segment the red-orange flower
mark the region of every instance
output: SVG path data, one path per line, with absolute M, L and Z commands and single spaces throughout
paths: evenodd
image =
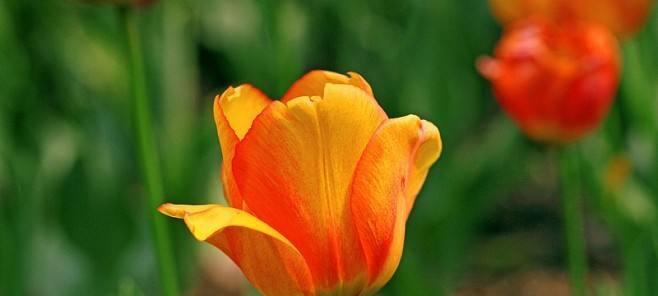
M 158 209 L 166 215 L 184 219 L 195 238 L 211 243 L 231 257 L 253 284 L 265 295 L 371 295 L 387 282 L 397 268 L 402 252 L 406 220 L 431 165 L 438 159 L 442 147 L 438 129 L 432 124 L 412 115 L 391 120 L 378 105 L 368 84 L 360 75 L 353 73 L 347 76 L 325 71 L 312 71 L 293 84 L 280 101 L 272 101 L 252 85 L 229 88 L 215 100 L 214 113 L 223 156 L 222 179 L 229 207 L 214 205 L 193 206 L 165 204 Z
M 481 58 L 478 62 L 478 68 L 483 75 L 491 81 L 496 98 L 505 110 L 527 135 L 539 141 L 558 142 L 566 142 L 579 138 L 597 126 L 607 113 L 612 102 L 617 88 L 620 65 L 616 40 L 606 29 L 598 25 L 582 22 L 556 23 L 537 18 L 532 18 L 509 27 L 497 46 L 494 58 Z
M 653 0 L 489 0 L 494 16 L 505 25 L 533 15 L 539 15 L 561 21 L 567 19 L 579 19 L 602 24 L 620 36 L 628 36 L 641 28 L 648 16 L 653 4 Z

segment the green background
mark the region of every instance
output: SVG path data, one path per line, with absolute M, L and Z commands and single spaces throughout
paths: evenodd
M 184 203 L 224 202 L 218 173 L 221 159 L 211 108 L 214 96 L 230 85 L 251 82 L 272 97 L 279 97 L 293 81 L 310 69 L 360 72 L 371 84 L 378 100 L 391 118 L 412 113 L 434 122 L 441 130 L 444 147 L 442 157 L 432 170 L 408 222 L 404 255 L 398 271 L 381 295 L 484 295 L 500 282 L 515 287 L 550 276 L 556 288 L 566 281 L 556 151 L 525 139 L 492 98 L 488 82 L 478 75 L 473 64 L 479 56 L 491 53 L 502 30 L 491 16 L 486 1 L 461 0 L 422 1 L 344 1 L 165 0 L 137 11 L 144 51 L 153 119 L 166 201 Z M 137 156 L 125 38 L 116 6 L 83 4 L 72 0 L 1 0 L 0 5 L 0 295 L 159 295 L 159 286 L 149 227 L 150 209 L 145 196 Z M 593 287 L 602 295 L 654 295 L 658 289 L 658 219 L 658 12 L 655 8 L 644 30 L 622 44 L 623 70 L 620 88 L 610 115 L 597 131 L 572 146 L 578 155 L 582 188 L 586 203 L 586 234 Z M 195 241 L 180 221 L 166 220 L 172 233 L 181 288 L 189 294 L 236 293 L 235 285 L 252 294 L 247 284 L 236 280 L 235 271 L 225 271 L 227 262 L 212 256 L 216 251 Z M 632 174 L 617 190 L 606 190 L 604 174 L 612 159 L 621 157 L 631 162 Z M 226 282 L 211 282 L 213 272 Z

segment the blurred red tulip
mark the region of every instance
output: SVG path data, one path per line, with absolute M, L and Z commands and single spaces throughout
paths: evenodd
M 490 0 L 490 5 L 494 15 L 501 23 L 508 24 L 517 20 L 533 15 L 539 15 L 555 19 L 581 19 L 599 23 L 606 26 L 619 36 L 627 36 L 637 31 L 644 23 L 647 18 L 654 0 Z
M 511 117 L 529 137 L 542 142 L 568 142 L 578 138 L 595 128 L 608 112 L 617 88 L 620 67 L 618 46 L 615 37 L 605 28 L 596 24 L 581 22 L 565 22 L 560 24 L 541 18 L 531 18 L 510 26 L 496 47 L 494 58 L 484 57 L 479 60 L 477 65 L 480 72 L 492 83 L 497 100 Z

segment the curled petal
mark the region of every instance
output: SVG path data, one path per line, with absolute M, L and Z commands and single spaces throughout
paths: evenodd
M 252 128 L 236 149 L 233 166 L 236 181 L 246 205 L 254 214 L 286 236 L 300 251 L 308 263 L 318 288 L 329 289 L 339 283 L 358 281 L 364 268 L 364 261 L 355 235 L 347 202 L 349 188 L 356 165 L 368 142 L 377 128 L 387 117 L 371 96 L 359 88 L 350 85 L 329 83 L 325 85 L 324 97 L 299 97 L 284 103 L 274 102 L 255 120 Z
M 430 122 L 424 120 L 420 120 L 419 138 L 417 140 L 418 145 L 416 149 L 412 163 L 409 168 L 409 173 L 404 194 L 405 195 L 406 213 L 408 215 L 412 208 L 416 198 L 425 180 L 431 165 L 437 161 L 442 151 L 442 143 L 438 128 Z
M 402 252 L 406 220 L 416 195 L 424 181 L 428 169 L 439 157 L 442 146 L 438 129 L 430 123 L 419 119 L 416 115 L 408 116 L 389 120 L 383 124 L 372 138 L 358 164 L 351 187 L 351 209 L 353 218 L 367 262 L 369 281 L 368 293 L 376 291 L 389 280 L 398 266 Z
M 287 102 L 295 98 L 303 96 L 323 96 L 325 85 L 330 83 L 333 84 L 344 84 L 356 86 L 372 96 L 374 95 L 371 88 L 367 81 L 360 75 L 354 72 L 349 72 L 348 76 L 330 71 L 314 70 L 304 75 L 291 86 L 281 99 L 282 102 Z
M 197 206 L 165 204 L 158 209 L 162 213 L 172 217 L 183 219 L 191 232 L 198 240 L 208 242 L 224 252 L 237 264 L 251 283 L 265 295 L 314 295 L 314 290 L 308 268 L 301 255 L 295 247 L 281 234 L 257 218 L 242 210 L 216 205 L 203 205 Z
M 238 208 L 242 208 L 242 200 L 235 184 L 232 172 L 232 162 L 235 146 L 244 136 L 251 127 L 253 121 L 272 101 L 258 89 L 250 85 L 242 85 L 236 88 L 230 87 L 221 95 L 215 98 L 214 109 L 214 116 L 223 157 L 222 171 L 221 174 L 226 197 L 231 206 Z

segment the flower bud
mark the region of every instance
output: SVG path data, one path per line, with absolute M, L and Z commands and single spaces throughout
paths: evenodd
M 515 24 L 508 28 L 497 46 L 494 57 L 482 57 L 477 64 L 479 71 L 492 83 L 495 97 L 506 112 L 529 137 L 544 142 L 568 142 L 579 138 L 596 127 L 607 113 L 613 100 L 618 84 L 620 67 L 618 46 L 615 37 L 605 28 L 596 24 L 581 22 L 569 22 L 557 23 L 541 18 L 531 18 Z
M 328 71 L 311 71 L 295 82 L 280 100 L 272 100 L 259 90 L 248 84 L 229 88 L 215 100 L 214 113 L 223 156 L 222 179 L 229 206 L 164 204 L 159 209 L 163 214 L 183 220 L 196 239 L 210 243 L 228 255 L 241 269 L 249 281 L 264 295 L 273 296 L 308 295 L 372 295 L 391 279 L 401 259 L 407 218 L 431 166 L 441 156 L 442 144 L 438 128 L 431 123 L 413 115 L 390 119 L 377 103 L 369 83 L 357 73 L 348 76 Z

